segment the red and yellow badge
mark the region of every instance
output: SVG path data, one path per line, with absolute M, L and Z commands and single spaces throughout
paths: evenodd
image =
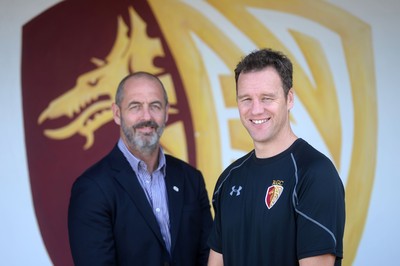
M 270 209 L 275 205 L 276 201 L 277 202 L 283 191 L 283 181 L 275 180 L 274 180 L 272 185 L 269 187 L 268 187 L 265 198 L 265 203 L 269 210 Z

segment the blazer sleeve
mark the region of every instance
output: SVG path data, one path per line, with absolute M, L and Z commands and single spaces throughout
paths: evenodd
M 167 174 L 166 185 L 169 192 L 169 201 L 170 219 L 172 219 L 171 228 L 171 235 L 176 235 L 175 244 L 172 253 L 172 259 L 177 263 L 173 265 L 184 265 L 203 266 L 207 265 L 209 253 L 209 248 L 207 244 L 207 240 L 212 226 L 212 218 L 209 199 L 204 179 L 201 171 L 178 159 L 171 156 L 167 155 Z M 175 185 L 184 189 L 178 193 L 172 189 Z M 175 221 L 179 216 L 179 224 Z
M 201 246 L 199 256 L 199 265 L 207 265 L 209 254 L 209 248 L 207 242 L 211 230 L 212 224 L 212 217 L 210 209 L 210 204 L 207 190 L 206 189 L 205 182 L 203 176 L 199 170 L 199 176 L 200 174 L 199 181 L 200 185 L 199 187 L 200 191 L 199 196 L 200 194 L 200 201 L 202 214 L 202 218 Z
M 110 206 L 104 193 L 99 185 L 93 179 L 83 176 L 76 180 L 72 187 L 69 207 L 68 212 L 68 229 L 70 245 L 73 259 L 76 266 L 83 265 L 116 265 L 116 261 L 115 246 L 112 231 L 112 220 L 110 212 Z

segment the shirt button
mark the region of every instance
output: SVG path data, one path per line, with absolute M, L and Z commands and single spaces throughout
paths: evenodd
M 156 212 L 160 212 L 161 211 L 160 208 L 156 208 Z

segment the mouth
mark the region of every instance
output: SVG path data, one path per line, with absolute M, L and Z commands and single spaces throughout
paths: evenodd
M 139 127 L 135 129 L 139 130 L 141 132 L 146 133 L 150 133 L 154 132 L 155 128 L 153 127 Z
M 157 128 L 158 126 L 155 122 L 151 121 L 148 121 L 140 123 L 135 126 L 134 127 L 135 130 L 140 130 L 142 132 L 146 133 L 150 133 L 154 132 Z
M 266 123 L 271 119 L 250 119 L 251 123 L 258 125 Z

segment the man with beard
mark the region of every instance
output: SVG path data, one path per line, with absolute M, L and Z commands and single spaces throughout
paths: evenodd
M 144 72 L 139 72 L 126 76 L 119 84 L 112 110 L 115 123 L 120 126 L 120 138 L 111 152 L 81 175 L 75 182 L 72 188 L 68 216 L 69 237 L 71 250 L 75 265 L 191 265 L 206 265 L 209 252 L 206 242 L 212 225 L 212 220 L 209 201 L 203 177 L 200 171 L 180 160 L 164 153 L 159 141 L 167 122 L 169 105 L 167 94 L 161 81 L 154 75 Z

